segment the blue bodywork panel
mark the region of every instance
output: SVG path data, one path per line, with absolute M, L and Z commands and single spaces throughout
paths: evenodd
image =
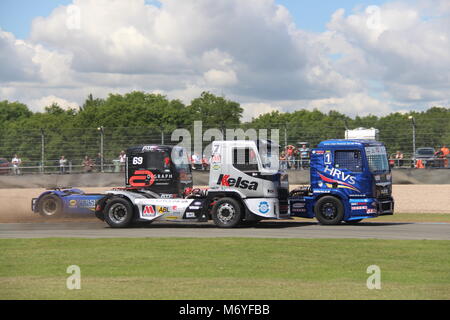
M 62 202 L 64 214 L 81 214 L 85 215 L 94 214 L 95 210 L 96 202 L 105 196 L 105 194 L 91 194 L 85 193 L 79 189 L 56 189 L 54 190 L 49 190 L 42 193 L 38 198 L 34 198 L 32 202 L 32 208 L 33 212 L 38 212 L 39 208 L 39 202 L 45 195 L 49 194 L 53 194 L 60 198 Z
M 344 207 L 344 221 L 356 220 L 375 217 L 385 214 L 393 214 L 394 201 L 391 196 L 392 186 L 391 172 L 387 160 L 382 154 L 385 149 L 382 143 L 370 140 L 328 140 L 320 143 L 317 148 L 313 149 L 310 156 L 310 173 L 311 191 L 308 195 L 290 198 L 290 211 L 292 216 L 314 218 L 314 206 L 321 197 L 327 195 L 332 195 L 340 199 Z

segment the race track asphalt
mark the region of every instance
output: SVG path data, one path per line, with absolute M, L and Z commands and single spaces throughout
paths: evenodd
M 0 238 L 48 238 L 52 237 L 91 238 L 125 238 L 148 237 L 191 237 L 195 238 L 210 237 L 240 237 L 263 238 L 356 238 L 363 239 L 374 238 L 379 239 L 450 240 L 450 223 L 438 223 L 362 222 L 357 225 L 322 226 L 314 222 L 284 221 L 262 222 L 252 227 L 242 227 L 231 229 L 221 229 L 216 227 L 211 223 L 200 224 L 196 223 L 156 222 L 145 227 L 139 226 L 123 229 L 111 229 L 102 221 L 94 222 L 63 222 L 41 223 L 0 223 Z

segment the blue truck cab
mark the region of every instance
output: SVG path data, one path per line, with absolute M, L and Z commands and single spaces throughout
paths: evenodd
M 392 177 L 385 147 L 383 143 L 372 140 L 358 140 L 329 140 L 321 142 L 310 154 L 310 186 L 292 190 L 289 203 L 291 216 L 295 216 L 307 218 L 315 218 L 322 224 L 337 224 L 343 221 L 350 223 L 356 223 L 366 218 L 373 218 L 382 215 L 392 215 L 394 210 L 394 201 L 392 197 Z

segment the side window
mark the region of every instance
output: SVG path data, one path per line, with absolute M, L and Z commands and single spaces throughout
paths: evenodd
M 335 162 L 335 168 L 344 169 L 346 169 L 353 172 L 362 172 L 362 163 L 361 152 L 356 150 L 357 151 L 336 151 L 335 154 L 335 159 L 334 164 Z
M 233 166 L 237 169 L 241 171 L 258 171 L 258 167 L 257 156 L 253 149 L 247 148 L 233 148 Z
M 146 153 L 145 169 L 154 170 L 162 171 L 166 169 L 170 169 L 170 158 L 168 154 L 165 152 L 157 151 L 155 152 L 150 152 Z

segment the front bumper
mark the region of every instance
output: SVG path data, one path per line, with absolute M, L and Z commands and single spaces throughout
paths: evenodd
M 390 198 L 378 199 L 377 200 L 378 212 L 380 216 L 383 215 L 393 215 L 394 213 L 394 201 L 392 197 L 388 197 Z
M 392 197 L 387 197 L 379 199 L 374 198 L 354 199 L 350 199 L 350 208 L 349 212 L 347 216 L 344 220 L 355 220 L 367 218 L 374 218 L 383 215 L 393 215 L 394 211 L 394 201 Z

